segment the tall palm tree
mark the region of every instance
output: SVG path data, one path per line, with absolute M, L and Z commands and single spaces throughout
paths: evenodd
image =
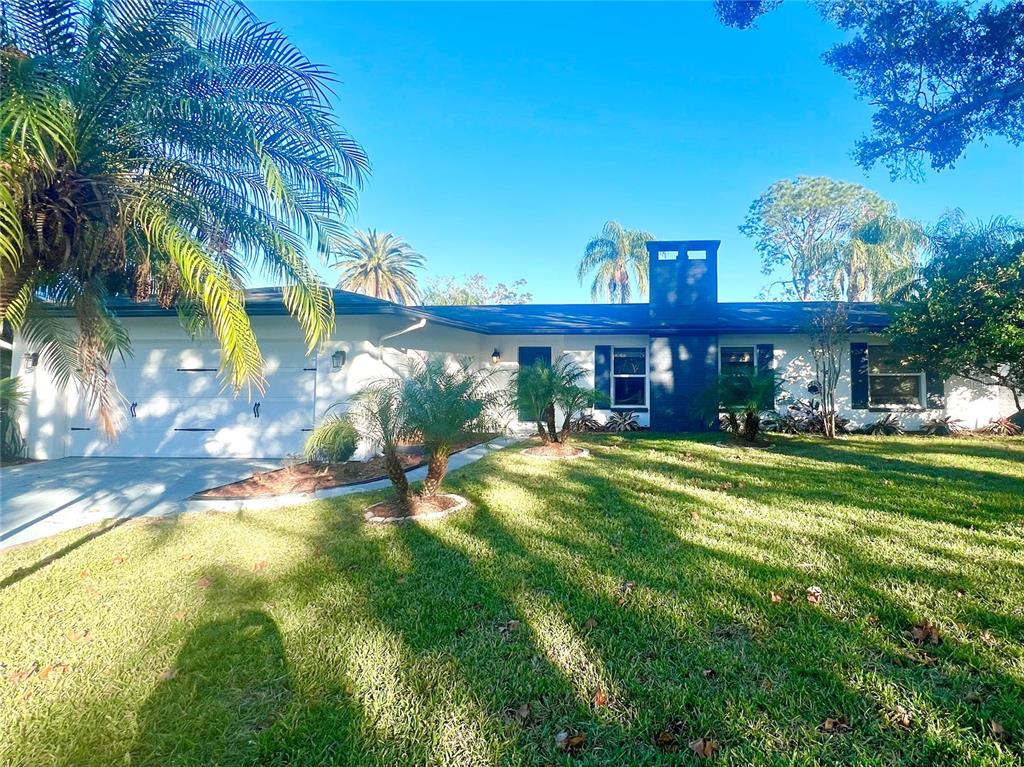
M 355 231 L 353 235 L 339 238 L 338 260 L 335 265 L 341 273 L 337 284 L 338 288 L 398 303 L 409 304 L 418 303 L 420 293 L 417 279 L 412 270 L 423 267 L 424 258 L 402 240 L 391 233 L 379 233 L 375 230 Z
M 627 230 L 613 220 L 605 224 L 600 235 L 587 242 L 584 254 L 578 266 L 578 278 L 581 285 L 589 273 L 596 272 L 591 287 L 591 296 L 594 302 L 606 297 L 610 302 L 628 303 L 632 296 L 634 279 L 638 296 L 641 300 L 648 291 L 649 259 L 646 243 L 655 238 L 650 233 L 640 230 Z
M 928 244 L 923 228 L 917 222 L 900 218 L 894 214 L 883 214 L 854 227 L 838 250 L 833 281 L 834 288 L 837 294 L 852 302 L 871 300 L 891 300 L 902 285 L 912 280 L 919 266 L 919 253 Z
M 130 339 L 107 303 L 111 296 L 151 299 L 209 325 L 220 342 L 222 375 L 234 389 L 263 384 L 263 360 L 245 309 L 243 286 L 249 268 L 272 274 L 284 288 L 284 302 L 303 328 L 310 349 L 332 331 L 332 296 L 304 255 L 309 246 L 324 255 L 369 165 L 361 147 L 338 126 L 329 101 L 331 74 L 306 59 L 281 33 L 256 19 L 242 4 L 225 0 L 5 0 L 0 7 L 0 315 L 20 331 L 62 385 L 74 378 L 84 386 L 102 428 L 116 432 L 120 401 L 109 367 L 112 354 L 130 352 Z M 54 320 L 53 307 L 74 318 L 70 324 Z

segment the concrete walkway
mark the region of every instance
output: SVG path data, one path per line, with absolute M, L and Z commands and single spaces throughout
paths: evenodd
M 318 499 L 383 489 L 389 486 L 388 480 L 331 489 L 309 494 L 296 494 L 266 498 L 205 501 L 190 500 L 190 496 L 202 490 L 241 480 L 255 473 L 280 467 L 280 463 L 272 460 L 204 458 L 91 458 L 78 457 L 0 467 L 0 550 L 102 520 L 164 515 L 196 511 L 241 511 L 283 507 Z M 465 450 L 452 456 L 449 465 L 450 470 L 458 469 L 516 440 L 503 438 Z M 424 479 L 426 466 L 407 472 L 411 481 Z

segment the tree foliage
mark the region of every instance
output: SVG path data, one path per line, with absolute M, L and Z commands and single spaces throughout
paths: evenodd
M 338 288 L 402 304 L 414 304 L 419 302 L 419 286 L 414 270 L 422 268 L 424 259 L 405 242 L 391 233 L 379 233 L 371 228 L 367 231 L 356 231 L 350 236 L 343 236 L 336 241 L 336 261 L 334 265 L 341 273 L 337 284 Z
M 857 301 L 888 298 L 917 268 L 919 251 L 925 243 L 924 231 L 917 223 L 899 217 L 895 205 L 862 186 L 823 177 L 799 177 L 794 180 L 780 180 L 771 185 L 751 206 L 740 231 L 754 239 L 764 274 L 775 278 L 765 289 L 768 294 L 778 287 L 786 298 L 805 301 L 818 298 Z
M 932 254 L 911 299 L 896 311 L 890 330 L 893 348 L 909 359 L 945 377 L 960 376 L 981 383 L 1005 387 L 1011 391 L 1019 411 L 1024 401 L 1024 227 L 1007 219 L 997 219 L 985 224 L 970 224 L 958 213 L 945 218 L 931 235 Z
M 630 303 L 635 290 L 638 299 L 643 299 L 648 292 L 649 270 L 649 258 L 646 243 L 654 239 L 653 235 L 645 231 L 624 229 L 617 221 L 608 221 L 600 234 L 587 243 L 577 271 L 578 280 L 582 285 L 589 274 L 594 273 L 591 289 L 591 297 L 594 302 L 604 299 L 612 303 Z
M 537 426 L 538 434 L 545 443 L 567 442 L 570 438 L 572 420 L 583 411 L 601 403 L 601 396 L 592 388 L 581 385 L 587 374 L 571 355 L 564 353 L 552 365 L 537 359 L 533 365 L 518 368 L 510 378 L 507 393 L 513 405 L 522 413 L 527 413 Z M 564 417 L 560 431 L 556 423 L 556 409 L 560 409 Z
M 744 441 L 753 442 L 760 436 L 763 411 L 771 409 L 770 404 L 775 401 L 781 389 L 781 382 L 777 380 L 773 370 L 740 374 L 721 374 L 714 384 L 696 398 L 694 408 L 698 416 L 710 423 L 721 416 L 720 422 L 724 429 L 731 432 Z
M 466 305 L 518 305 L 530 303 L 533 299 L 532 294 L 524 290 L 526 283 L 526 279 L 519 279 L 509 284 L 501 282 L 491 286 L 484 274 L 476 273 L 466 277 L 460 282 L 451 277 L 440 277 L 429 283 L 422 293 L 422 303 L 426 305 L 441 306 Z
M 313 348 L 334 327 L 331 294 L 305 257 L 308 248 L 323 255 L 368 166 L 363 150 L 337 125 L 330 103 L 330 73 L 307 60 L 283 35 L 231 0 L 49 0 L 7 0 L 0 12 L 0 318 L 19 328 L 61 385 L 76 379 L 89 394 L 92 408 L 106 432 L 117 430 L 119 401 L 109 364 L 113 354 L 130 352 L 129 338 L 107 305 L 114 294 L 174 306 L 210 325 L 220 344 L 222 372 L 231 389 L 263 385 L 263 360 L 244 306 L 243 282 L 250 268 L 270 273 L 285 287 L 284 300 Z M 71 315 L 71 324 L 58 322 L 42 307 L 58 308 Z
M 946 2 L 942 0 L 818 0 L 814 3 L 823 17 L 847 33 L 846 39 L 824 54 L 824 60 L 853 84 L 858 97 L 874 106 L 871 133 L 858 140 L 854 158 L 865 170 L 882 161 L 894 176 L 920 176 L 925 159 L 936 170 L 952 167 L 973 141 L 998 136 L 1018 146 L 1024 138 L 1024 2 Z M 752 26 L 758 16 L 776 8 L 782 0 L 757 0 L 742 2 L 715 0 L 716 10 L 724 23 L 741 28 Z
M 826 438 L 833 439 L 837 436 L 838 410 L 836 395 L 838 386 L 842 373 L 842 360 L 849 347 L 849 319 L 847 307 L 842 303 L 825 304 L 811 320 L 808 334 L 810 341 L 810 350 L 815 370 L 815 381 L 820 389 L 819 394 L 819 407 L 822 424 L 822 432 Z

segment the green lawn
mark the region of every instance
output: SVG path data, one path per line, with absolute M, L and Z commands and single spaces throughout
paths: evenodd
M 708 763 L 727 765 L 1020 765 L 1024 749 L 1024 442 L 856 437 L 831 444 L 784 437 L 770 450 L 747 450 L 717 443 L 634 435 L 589 437 L 592 459 L 546 464 L 507 449 L 451 476 L 450 488 L 471 498 L 474 508 L 431 524 L 368 527 L 360 519 L 368 494 L 272 512 L 208 514 L 73 532 L 0 555 L 0 765 L 17 765 L 666 765 L 703 763 L 686 744 L 703 736 L 720 744 Z M 937 624 L 941 643 L 916 646 L 906 633 L 922 620 Z M 556 747 L 559 732 L 588 736 L 575 754 Z M 825 719 L 849 718 L 849 732 L 823 732 Z M 806 599 L 811 585 L 823 591 L 819 605 Z

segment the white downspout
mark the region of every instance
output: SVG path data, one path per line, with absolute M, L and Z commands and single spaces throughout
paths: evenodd
M 427 318 L 422 318 L 408 327 L 393 333 L 387 334 L 379 338 L 377 346 L 378 350 L 378 359 L 383 361 L 384 341 L 392 339 L 414 331 L 419 330 L 425 327 L 427 323 Z

